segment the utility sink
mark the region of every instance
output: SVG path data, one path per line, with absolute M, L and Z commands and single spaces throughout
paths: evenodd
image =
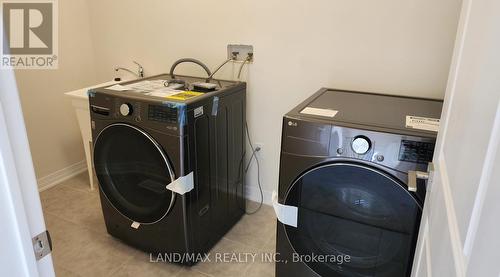
M 87 93 L 89 89 L 105 86 L 111 86 L 111 85 L 125 81 L 124 79 L 120 81 L 110 81 L 87 87 L 65 93 L 66 96 L 70 98 L 73 106 L 75 110 L 82 137 L 88 171 L 90 182 L 90 189 L 93 190 L 94 188 L 94 177 L 92 159 L 92 138 L 88 97 Z

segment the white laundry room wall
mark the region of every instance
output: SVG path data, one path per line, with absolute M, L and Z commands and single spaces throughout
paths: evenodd
M 40 186 L 50 186 L 53 182 L 86 169 L 83 146 L 79 129 L 74 110 L 69 99 L 64 96 L 65 92 L 95 84 L 97 80 L 96 66 L 94 62 L 94 52 L 92 48 L 87 0 L 58 1 L 59 15 L 59 67 L 55 70 L 15 70 L 17 82 L 33 160 L 37 178 Z
M 105 81 L 114 76 L 113 67 L 117 65 L 133 67 L 131 60 L 136 60 L 143 64 L 148 75 L 167 72 L 173 62 L 179 58 L 188 57 L 198 58 L 213 68 L 226 58 L 226 44 L 231 43 L 253 44 L 256 60 L 244 72 L 244 80 L 248 81 L 247 116 L 253 141 L 264 146 L 258 156 L 261 160 L 261 178 L 268 204 L 271 192 L 278 184 L 278 174 L 282 115 L 321 87 L 326 87 L 435 98 L 443 98 L 456 30 L 461 1 L 455 0 L 380 0 L 376 1 L 346 0 L 281 1 L 229 0 L 208 1 L 204 0 L 144 0 L 88 0 L 92 40 L 94 44 L 96 62 L 99 81 Z M 254 166 L 246 180 L 251 198 L 258 199 Z M 203 71 L 192 65 L 182 65 L 177 68 L 179 73 L 203 75 Z M 217 76 L 230 79 L 239 66 L 228 66 Z

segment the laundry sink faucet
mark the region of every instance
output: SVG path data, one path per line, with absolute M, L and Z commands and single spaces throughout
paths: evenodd
M 143 78 L 144 76 L 144 69 L 142 65 L 135 61 L 133 61 L 138 67 L 137 72 L 135 72 L 127 68 L 121 67 L 115 67 L 114 71 L 115 70 L 117 72 L 121 70 L 126 71 L 140 78 Z

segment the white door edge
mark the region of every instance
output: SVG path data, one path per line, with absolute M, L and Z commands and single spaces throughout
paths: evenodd
M 2 225 L 5 225 L 2 229 L 4 239 L 9 240 L 2 244 L 3 249 L 1 251 L 5 251 L 1 262 L 2 264 L 0 272 L 6 274 L 5 270 L 10 266 L 17 267 L 13 270 L 18 274 L 22 272 L 27 276 L 38 276 L 38 272 L 31 242 L 31 236 L 28 221 L 23 203 L 15 166 L 14 159 L 7 133 L 1 131 L 0 136 L 0 184 L 3 184 L 0 188 L 1 197 L 0 212 L 2 216 Z M 3 106 L 0 102 L 0 126 L 2 129 L 6 126 Z
M 442 149 L 442 143 L 445 139 L 446 133 L 448 126 L 448 121 L 453 103 L 453 97 L 456 90 L 458 79 L 458 77 L 462 62 L 463 50 L 465 46 L 467 29 L 468 24 L 469 24 L 472 0 L 464 0 L 462 4 L 462 8 L 460 13 L 460 17 L 457 29 L 457 34 L 450 67 L 450 72 L 448 78 L 443 108 L 441 119 L 441 124 L 436 143 L 435 149 Z
M 463 246 L 460 237 L 459 229 L 455 210 L 453 197 L 451 191 L 449 180 L 448 172 L 445 159 L 443 158 L 445 157 L 441 148 L 441 152 L 438 156 L 437 171 L 440 175 L 443 192 L 443 196 L 445 204 L 448 223 L 448 227 L 450 234 L 452 250 L 452 255 L 454 256 L 456 275 L 458 277 L 466 277 L 465 257 L 463 254 Z
M 481 177 L 478 188 L 467 232 L 463 250 L 466 257 L 469 257 L 476 235 L 479 224 L 484 202 L 492 174 L 497 151 L 500 143 L 500 101 L 498 104 L 494 122 L 492 128 L 492 133 L 489 139 L 486 155 L 482 170 Z
M 20 242 L 23 246 L 23 255 L 16 258 L 24 261 L 29 276 L 55 276 L 51 254 L 44 257 L 37 262 L 33 251 L 32 238 L 38 235 L 46 230 L 38 189 L 24 121 L 14 73 L 12 70 L 1 69 L 0 84 L 1 126 L 4 131 L 1 142 L 3 170 L 3 177 L 6 181 L 5 186 L 5 190 L 13 204 L 9 206 L 5 205 L 1 207 L 6 213 L 10 208 L 15 215 L 16 220 L 10 223 L 16 225 L 11 228 L 18 228 Z M 1 249 L 4 251 L 9 251 L 9 249 Z

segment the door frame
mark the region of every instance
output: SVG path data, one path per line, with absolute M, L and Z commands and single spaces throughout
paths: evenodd
M 40 198 L 23 116 L 14 73 L 12 69 L 1 69 L 0 80 L 0 129 L 3 130 L 0 135 L 0 189 L 1 193 L 0 210 L 2 221 L 3 240 L 8 240 L 9 247 L 2 247 L 0 263 L 0 275 L 13 276 L 55 276 L 51 253 L 37 261 L 34 254 L 32 238 L 46 231 Z
M 462 60 L 462 55 L 466 40 L 466 31 L 469 21 L 472 0 L 464 0 L 462 4 L 455 42 L 446 89 L 440 127 L 436 142 L 434 158 L 439 157 L 433 160 L 435 171 L 431 173 L 428 182 L 427 192 L 418 239 L 413 266 L 413 272 L 412 276 L 420 276 L 421 263 L 426 263 L 426 269 L 430 269 L 432 264 L 430 252 L 431 247 L 428 240 L 429 235 L 429 217 L 432 212 L 428 210 L 431 205 L 432 195 L 436 190 L 433 186 L 434 174 L 439 174 L 443 185 L 442 187 L 449 227 L 453 253 L 454 260 L 459 262 L 455 263 L 455 272 L 459 275 L 456 277 L 465 277 L 465 258 L 462 253 L 463 246 L 461 244 L 455 209 L 453 203 L 447 171 L 445 162 L 443 158 L 443 142 L 445 138 L 451 111 L 451 106 L 453 102 L 453 97 L 457 83 Z M 426 276 L 430 276 L 430 272 L 426 272 Z
M 433 267 L 431 257 L 431 250 L 434 246 L 429 244 L 429 219 L 433 211 L 429 209 L 436 194 L 441 194 L 438 200 L 443 200 L 444 204 L 451 247 L 451 254 L 454 264 L 454 268 L 457 277 L 466 277 L 471 253 L 476 239 L 487 191 L 491 181 L 491 176 L 500 139 L 500 101 L 497 105 L 492 131 L 488 139 L 487 150 L 483 163 L 472 210 L 466 234 L 460 235 L 459 228 L 452 191 L 452 185 L 449 180 L 449 173 L 443 149 L 443 144 L 448 133 L 448 126 L 456 90 L 460 80 L 460 73 L 463 68 L 463 57 L 468 40 L 473 0 L 463 0 L 450 69 L 446 90 L 440 128 L 436 145 L 434 159 L 435 171 L 431 173 L 426 198 L 413 268 L 413 276 L 433 276 L 430 271 Z M 439 178 L 440 187 L 433 187 L 433 180 Z M 428 270 L 425 273 L 419 270 Z M 465 238 L 463 244 L 461 238 Z

